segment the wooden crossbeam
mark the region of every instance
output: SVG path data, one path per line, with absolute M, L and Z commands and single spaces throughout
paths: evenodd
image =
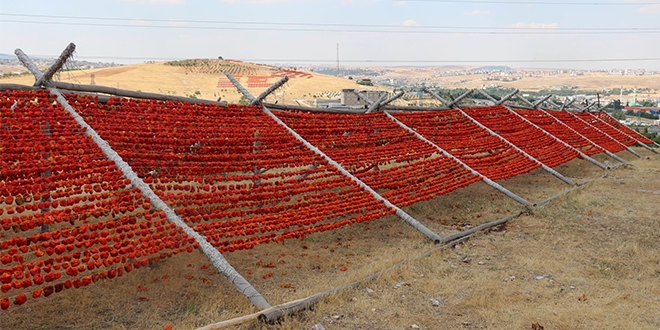
M 288 82 L 289 78 L 287 75 L 276 82 L 258 96 L 250 103 L 254 105 L 259 104 L 269 95 L 282 86 L 287 82 Z
M 373 102 L 369 108 L 365 113 L 370 113 L 377 110 L 385 100 L 387 98 L 387 94 L 383 94 L 376 102 Z

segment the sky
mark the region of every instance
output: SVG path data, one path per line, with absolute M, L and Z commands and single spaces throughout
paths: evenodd
M 143 0 L 41 0 L 0 0 L 0 53 L 11 54 L 19 47 L 29 55 L 55 57 L 71 42 L 77 45 L 76 59 L 132 64 L 152 60 L 160 61 L 187 58 L 227 58 L 268 63 L 336 64 L 338 43 L 340 66 L 359 66 L 414 65 L 421 66 L 462 65 L 506 65 L 518 67 L 597 69 L 622 68 L 660 70 L 660 0 L 407 0 Z

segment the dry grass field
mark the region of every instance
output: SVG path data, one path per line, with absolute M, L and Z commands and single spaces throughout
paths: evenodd
M 250 250 L 227 253 L 226 258 L 274 305 L 297 299 L 366 277 L 404 260 L 412 260 L 403 266 L 358 289 L 341 292 L 323 301 L 312 310 L 287 319 L 280 325 L 244 324 L 237 329 L 308 329 L 320 322 L 328 329 L 410 329 L 414 323 L 422 329 L 528 329 L 536 321 L 547 329 L 657 329 L 660 325 L 660 267 L 657 207 L 660 157 L 642 149 L 636 149 L 647 158 L 639 159 L 626 152 L 618 154 L 633 164 L 607 172 L 583 160 L 575 160 L 556 169 L 578 182 L 597 180 L 517 219 L 497 231 L 479 234 L 460 246 L 422 256 L 436 247 L 412 228 L 392 216 L 368 223 L 307 236 L 303 239 L 260 245 Z M 194 251 L 133 271 L 130 275 L 97 283 L 83 289 L 71 289 L 0 312 L 1 329 L 162 329 L 169 325 L 176 329 L 190 329 L 256 312 L 247 299 L 239 294 L 222 275 L 218 274 L 200 252 Z M 446 235 L 519 212 L 524 208 L 483 184 L 478 183 L 437 198 L 410 206 L 405 210 L 440 234 Z M 535 203 L 571 188 L 545 172 L 537 171 L 501 182 L 501 184 Z M 438 299 L 440 306 L 433 307 L 430 298 Z
M 95 85 L 181 96 L 195 95 L 199 99 L 217 100 L 219 97 L 230 103 L 238 103 L 242 95 L 233 87 L 218 87 L 219 80 L 226 80 L 224 74 L 213 72 L 191 72 L 184 67 L 168 65 L 162 62 L 95 69 L 60 72 L 59 81 L 81 84 L 91 84 L 93 74 Z M 290 104 L 296 104 L 296 100 L 310 99 L 325 92 L 338 91 L 348 88 L 364 90 L 379 88 L 375 87 L 357 85 L 355 81 L 311 72 L 303 72 L 311 75 L 311 78 L 292 76 L 287 84 L 266 101 Z M 248 75 L 259 76 L 269 76 L 278 70 L 277 68 L 246 63 L 233 65 L 241 68 L 234 70 L 243 75 L 239 80 L 252 94 L 257 95 L 268 87 L 262 87 L 248 88 Z M 29 75 L 0 79 L 0 83 L 14 83 L 30 85 L 34 84 L 34 78 Z M 266 80 L 270 84 L 276 82 L 279 78 L 273 77 Z M 216 62 L 227 62 L 225 61 L 212 60 Z

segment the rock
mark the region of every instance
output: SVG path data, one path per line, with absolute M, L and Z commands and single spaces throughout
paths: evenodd
M 575 289 L 575 286 L 570 286 L 570 289 Z
M 375 292 L 373 289 L 367 288 L 366 287 L 366 291 L 370 294 L 376 293 Z
M 545 276 L 541 275 L 537 276 L 536 275 L 535 280 L 541 280 L 545 278 Z
M 309 330 L 326 330 L 326 329 L 322 324 L 319 323 L 315 325 Z
M 434 298 L 430 298 L 430 302 L 431 301 L 433 306 L 436 307 L 440 305 L 440 301 Z
M 351 300 L 355 302 L 356 301 L 358 301 L 358 298 L 354 297 L 353 296 Z
M 413 329 L 420 329 L 420 327 L 418 325 L 414 324 L 412 324 L 411 327 Z
M 371 310 L 372 312 L 376 312 L 376 308 L 372 308 Z
M 466 321 L 461 323 L 463 324 L 461 325 L 465 326 L 469 326 L 473 323 L 471 322 Z
M 472 259 L 466 256 L 467 257 L 462 258 L 462 262 L 466 263 L 470 263 Z
M 397 283 L 394 287 L 394 289 L 398 289 L 402 287 L 403 286 L 411 286 L 411 284 L 406 282 L 401 282 Z
M 478 264 L 479 265 L 484 265 L 484 262 L 483 261 L 479 261 Z
M 332 317 L 336 320 L 337 320 L 344 317 L 343 316 L 343 315 L 335 315 Z

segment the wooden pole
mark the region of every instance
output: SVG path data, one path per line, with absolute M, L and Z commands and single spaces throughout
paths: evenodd
M 373 103 L 365 113 L 370 113 L 379 109 L 381 105 L 382 102 L 387 98 L 387 94 L 383 94 L 378 100 Z
M 474 89 L 471 89 L 458 97 L 454 100 L 447 106 L 451 107 L 458 106 L 458 103 L 465 98 L 474 92 Z
M 405 93 L 402 91 L 396 92 L 393 96 L 386 100 L 381 103 L 381 107 L 387 105 L 403 96 Z
M 540 130 L 545 134 L 549 136 L 569 148 L 577 152 L 582 158 L 603 169 L 609 169 L 605 165 L 597 161 L 591 157 L 583 153 L 579 150 L 573 147 L 567 143 L 548 132 L 542 128 L 538 126 L 513 110 L 507 107 L 507 109 L 515 115 L 529 124 Z
M 70 43 L 61 54 L 55 62 L 55 63 L 48 68 L 44 73 L 42 77 L 36 80 L 34 86 L 39 86 L 44 85 L 49 86 L 53 76 L 57 71 L 59 71 L 66 62 L 72 55 L 75 50 L 76 46 L 74 43 Z
M 452 108 L 453 107 L 449 105 L 453 103 L 449 101 L 448 101 L 440 96 L 436 93 L 426 88 L 423 88 L 423 91 L 429 94 L 433 97 L 438 100 L 444 105 L 448 108 Z
M 495 105 L 500 105 L 507 101 L 519 93 L 519 91 L 520 90 L 516 89 L 514 91 L 509 94 L 505 96 L 497 102 L 496 101 Z
M 547 110 L 543 109 L 538 109 L 542 111 L 546 114 L 546 115 L 551 116 L 555 121 L 571 131 L 576 134 L 580 136 L 586 140 L 594 146 L 602 150 L 606 154 L 616 160 L 624 164 L 629 164 L 627 161 L 611 152 L 597 144 L 568 125 L 567 124 L 551 115 Z
M 156 93 L 140 92 L 95 85 L 89 85 L 75 84 L 63 82 L 52 82 L 53 87 L 60 89 L 71 90 L 71 91 L 93 93 L 99 93 L 139 99 L 149 99 L 166 101 L 183 102 L 202 104 L 211 104 L 223 106 L 226 104 L 218 102 L 178 96 L 160 94 Z
M 535 109 L 542 105 L 542 104 L 548 100 L 552 97 L 552 94 L 551 94 L 534 103 L 533 106 Z
M 528 208 L 532 208 L 533 204 L 521 197 L 515 194 L 474 169 L 450 153 L 426 138 L 422 135 L 396 118 L 388 112 L 384 112 L 387 116 L 405 130 L 415 135 L 419 139 L 432 146 L 445 156 L 450 158 L 458 163 L 474 175 L 478 176 L 488 185 L 504 194 L 508 197 L 523 205 Z
M 287 82 L 288 82 L 289 78 L 287 75 L 276 82 L 258 96 L 250 103 L 254 105 L 259 104 L 269 95 L 282 86 Z
M 435 243 L 439 242 L 441 237 L 429 229 L 414 218 L 382 196 L 358 178 L 349 172 L 341 165 L 315 146 L 306 140 L 293 129 L 285 123 L 272 112 L 266 106 L 262 106 L 262 110 L 278 124 L 288 131 L 292 135 L 314 153 L 325 159 L 327 162 L 368 192 L 376 199 L 384 203 L 386 207 L 394 210 L 398 217 L 429 238 Z M 243 86 L 235 79 L 230 79 L 240 92 L 241 91 L 248 98 L 252 97 Z
M 235 79 L 231 73 L 227 72 L 224 73 L 227 77 L 238 90 L 247 98 L 250 103 L 255 101 L 257 99 Z
M 484 96 L 489 100 L 495 104 L 499 101 L 495 99 L 495 98 L 490 95 L 483 90 L 481 89 L 475 89 L 475 90 Z
M 359 91 L 355 90 L 352 91 L 358 96 L 358 97 L 362 99 L 370 105 L 371 105 L 375 102 L 370 99 L 363 93 Z
M 124 177 L 130 180 L 132 185 L 140 189 L 143 195 L 151 200 L 151 204 L 165 213 L 168 220 L 184 230 L 185 233 L 199 243 L 201 251 L 205 254 L 218 270 L 221 273 L 230 280 L 237 290 L 247 296 L 250 301 L 258 308 L 262 310 L 271 307 L 264 297 L 231 266 L 217 249 L 210 244 L 206 239 L 190 227 L 145 183 L 109 144 L 109 143 L 102 138 L 71 106 L 63 95 L 54 87 L 50 87 L 49 91 L 57 97 L 57 101 L 63 106 L 80 126 L 85 129 L 85 134 L 89 135 L 104 153 L 108 159 L 114 161 L 115 165 L 122 173 Z M 43 77 L 43 73 L 37 69 L 33 62 L 19 48 L 15 52 L 23 55 L 22 61 L 33 74 L 37 80 Z
M 478 121 L 467 114 L 463 109 L 457 108 L 462 114 L 468 118 L 474 123 L 486 130 L 492 135 L 497 137 L 501 140 L 521 153 L 529 159 L 536 163 L 540 165 L 542 169 L 553 175 L 562 181 L 569 185 L 574 186 L 575 183 L 558 172 L 554 170 L 535 158 L 528 154 L 524 151 L 500 135 L 496 133 Z
M 534 103 L 533 103 L 520 95 L 516 95 L 517 98 L 522 101 L 528 105 L 532 108 L 534 109 L 535 107 Z

